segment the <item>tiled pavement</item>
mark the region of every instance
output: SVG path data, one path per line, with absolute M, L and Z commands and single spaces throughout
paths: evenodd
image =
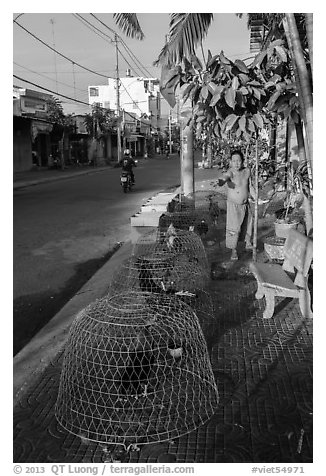
M 54 413 L 62 360 L 62 351 L 58 353 L 15 408 L 14 413 L 14 462 L 53 463 L 96 463 L 108 461 L 118 461 L 134 463 L 200 462 L 223 463 L 233 462 L 238 463 L 311 463 L 313 459 L 312 434 L 312 321 L 302 317 L 296 300 L 286 299 L 277 301 L 274 317 L 270 320 L 262 319 L 263 304 L 255 299 L 256 282 L 248 272 L 246 264 L 251 255 L 245 253 L 238 262 L 230 264 L 225 248 L 220 244 L 206 248 L 215 272 L 210 284 L 210 290 L 215 306 L 215 318 L 204 331 L 221 402 L 216 413 L 207 423 L 191 433 L 171 441 L 142 446 L 140 451 L 124 452 L 119 446 L 105 445 L 83 440 L 63 429 L 56 421 Z M 260 229 L 267 229 L 260 223 Z M 263 255 L 259 254 L 258 259 L 263 259 Z M 223 221 L 219 233 L 223 230 Z

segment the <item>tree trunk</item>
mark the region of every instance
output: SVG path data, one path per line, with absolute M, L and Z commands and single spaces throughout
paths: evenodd
M 311 13 L 305 13 L 305 22 L 307 38 L 308 42 L 309 54 L 311 69 L 312 75 L 313 77 L 313 14 Z
M 192 128 L 188 126 L 184 126 L 182 132 L 182 139 L 181 162 L 181 188 L 183 196 L 187 196 L 194 193 L 194 165 L 193 142 L 193 133 Z
M 270 150 L 270 156 L 274 164 L 275 164 L 276 160 L 276 147 L 277 131 L 277 127 L 276 123 L 277 119 L 275 118 L 273 118 L 273 120 L 271 122 L 270 137 L 269 135 L 270 142 L 270 146 L 269 144 Z
M 286 13 L 283 24 L 285 32 L 290 49 L 293 61 L 295 71 L 297 72 L 298 82 L 298 92 L 300 101 L 303 107 L 302 116 L 304 122 L 309 153 L 308 158 L 313 172 L 313 114 L 312 91 L 310 80 L 306 64 L 304 58 L 299 36 L 294 13 Z
M 253 254 L 252 252 L 253 261 L 257 261 L 257 247 L 258 225 L 258 173 L 259 167 L 258 146 L 258 136 L 256 139 L 256 144 L 255 165 L 255 195 L 254 216 L 254 220 L 253 241 Z
M 297 139 L 299 159 L 300 163 L 306 162 L 306 156 L 304 142 L 302 127 L 301 121 L 297 123 L 295 123 L 295 127 Z M 308 235 L 310 234 L 313 228 L 313 216 L 311 204 L 309 198 L 304 195 L 303 207 L 305 215 L 305 219 L 306 233 Z

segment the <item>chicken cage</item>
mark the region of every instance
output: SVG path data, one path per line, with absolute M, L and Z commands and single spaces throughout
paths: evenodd
M 195 262 L 205 271 L 207 271 L 209 266 L 204 245 L 199 236 L 195 232 L 175 228 L 171 223 L 166 232 L 163 232 L 158 229 L 144 234 L 136 242 L 133 249 L 133 254 L 137 256 L 143 256 L 156 254 L 162 256 L 165 254 L 170 256 L 177 255 L 186 255 L 190 261 Z
M 57 420 L 66 430 L 87 440 L 110 444 L 120 444 L 127 448 L 131 445 L 148 444 L 177 438 L 194 430 L 209 420 L 217 409 L 219 397 L 204 338 L 196 315 L 188 305 L 171 296 L 156 295 L 151 293 L 129 292 L 100 299 L 89 305 L 77 315 L 71 327 L 65 348 L 55 413 Z

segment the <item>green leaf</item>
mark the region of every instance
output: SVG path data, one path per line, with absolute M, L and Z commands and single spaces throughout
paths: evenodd
M 256 124 L 259 129 L 262 129 L 264 125 L 262 117 L 259 113 L 257 113 L 253 115 L 253 120 L 255 124 Z
M 281 60 L 281 61 L 286 62 L 287 62 L 287 55 L 285 49 L 280 46 L 275 46 L 275 50 L 277 54 Z
M 199 123 L 205 120 L 206 119 L 206 115 L 204 116 L 197 116 L 196 121 L 198 123 Z
M 252 80 L 250 81 L 246 84 L 253 86 L 261 86 L 261 83 L 255 80 Z
M 237 76 L 234 76 L 232 80 L 232 88 L 235 90 L 237 90 L 239 86 L 239 80 Z
M 246 100 L 243 95 L 241 91 L 237 90 L 239 91 L 236 91 L 236 100 L 237 104 L 241 107 L 245 107 L 245 104 Z
M 187 100 L 190 94 L 192 89 L 195 87 L 195 83 L 190 83 L 185 89 L 183 92 L 182 99 L 183 97 L 184 102 Z
M 197 70 L 202 71 L 203 68 L 201 63 L 197 56 L 195 54 L 191 54 L 191 56 L 190 56 L 192 64 Z
M 211 103 L 210 101 L 210 106 L 214 106 L 219 100 L 221 98 L 221 94 L 224 89 L 224 86 L 220 86 L 222 85 L 218 86 L 217 86 L 213 97 L 212 98 Z
M 257 90 L 259 89 L 253 87 L 252 89 L 253 91 L 254 96 L 259 100 L 261 99 L 261 95 L 260 90 Z
M 224 65 L 230 65 L 231 63 L 231 61 L 224 56 L 224 54 L 223 50 L 222 50 L 219 56 L 221 61 Z
M 210 81 L 207 86 L 209 91 L 212 95 L 214 95 L 218 86 L 212 81 Z
M 270 98 L 267 104 L 268 109 L 272 109 L 275 103 L 279 96 L 280 96 L 281 92 L 282 91 L 278 90 L 273 93 L 273 94 Z
M 219 137 L 220 135 L 220 127 L 218 123 L 217 123 L 214 128 L 214 131 L 215 135 Z
M 239 91 L 244 95 L 248 95 L 249 92 L 247 88 L 243 86 L 242 86 Z
M 265 57 L 267 53 L 267 51 L 265 50 L 263 50 L 256 56 L 251 66 L 252 67 L 259 66 Z
M 265 83 L 264 87 L 267 88 L 274 87 L 275 85 L 276 84 L 272 81 L 269 81 Z
M 281 39 L 277 39 L 270 43 L 270 46 L 274 47 L 276 46 L 280 46 L 284 44 L 284 41 Z
M 211 67 L 216 61 L 219 57 L 219 55 L 215 55 L 208 61 L 207 66 L 207 68 Z
M 203 86 L 201 90 L 201 97 L 205 100 L 207 99 L 208 95 L 208 88 L 207 86 Z
M 243 61 L 242 61 L 238 59 L 236 59 L 234 63 L 237 68 L 243 73 L 248 73 L 249 71 L 249 70 Z
M 256 131 L 254 123 L 252 120 L 253 119 L 248 118 L 248 120 L 247 127 L 249 131 L 254 132 Z
M 235 90 L 231 87 L 229 87 L 226 92 L 225 95 L 225 100 L 228 105 L 233 109 L 234 109 L 235 103 Z
M 249 80 L 250 79 L 248 75 L 241 73 L 238 76 L 238 77 L 241 81 L 241 82 L 244 86 Z
M 243 131 L 247 130 L 246 129 L 246 115 L 244 115 L 246 114 L 242 115 L 240 119 L 238 124 L 240 129 Z
M 210 50 L 208 49 L 207 61 L 206 66 L 208 67 L 209 64 L 212 58 L 212 54 Z
M 231 130 L 235 123 L 238 121 L 239 118 L 240 117 L 234 114 L 230 114 L 225 120 L 225 131 Z

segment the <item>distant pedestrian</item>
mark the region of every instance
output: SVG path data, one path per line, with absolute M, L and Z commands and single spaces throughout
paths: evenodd
M 217 186 L 223 186 L 226 182 L 227 186 L 227 208 L 226 231 L 226 247 L 231 249 L 231 260 L 238 260 L 237 250 L 238 242 L 244 240 L 246 244 L 246 249 L 252 249 L 252 215 L 249 203 L 249 196 L 255 197 L 255 192 L 251 184 L 251 179 L 250 170 L 244 166 L 244 158 L 241 151 L 237 150 L 231 153 L 230 166 L 228 170 L 218 181 Z

